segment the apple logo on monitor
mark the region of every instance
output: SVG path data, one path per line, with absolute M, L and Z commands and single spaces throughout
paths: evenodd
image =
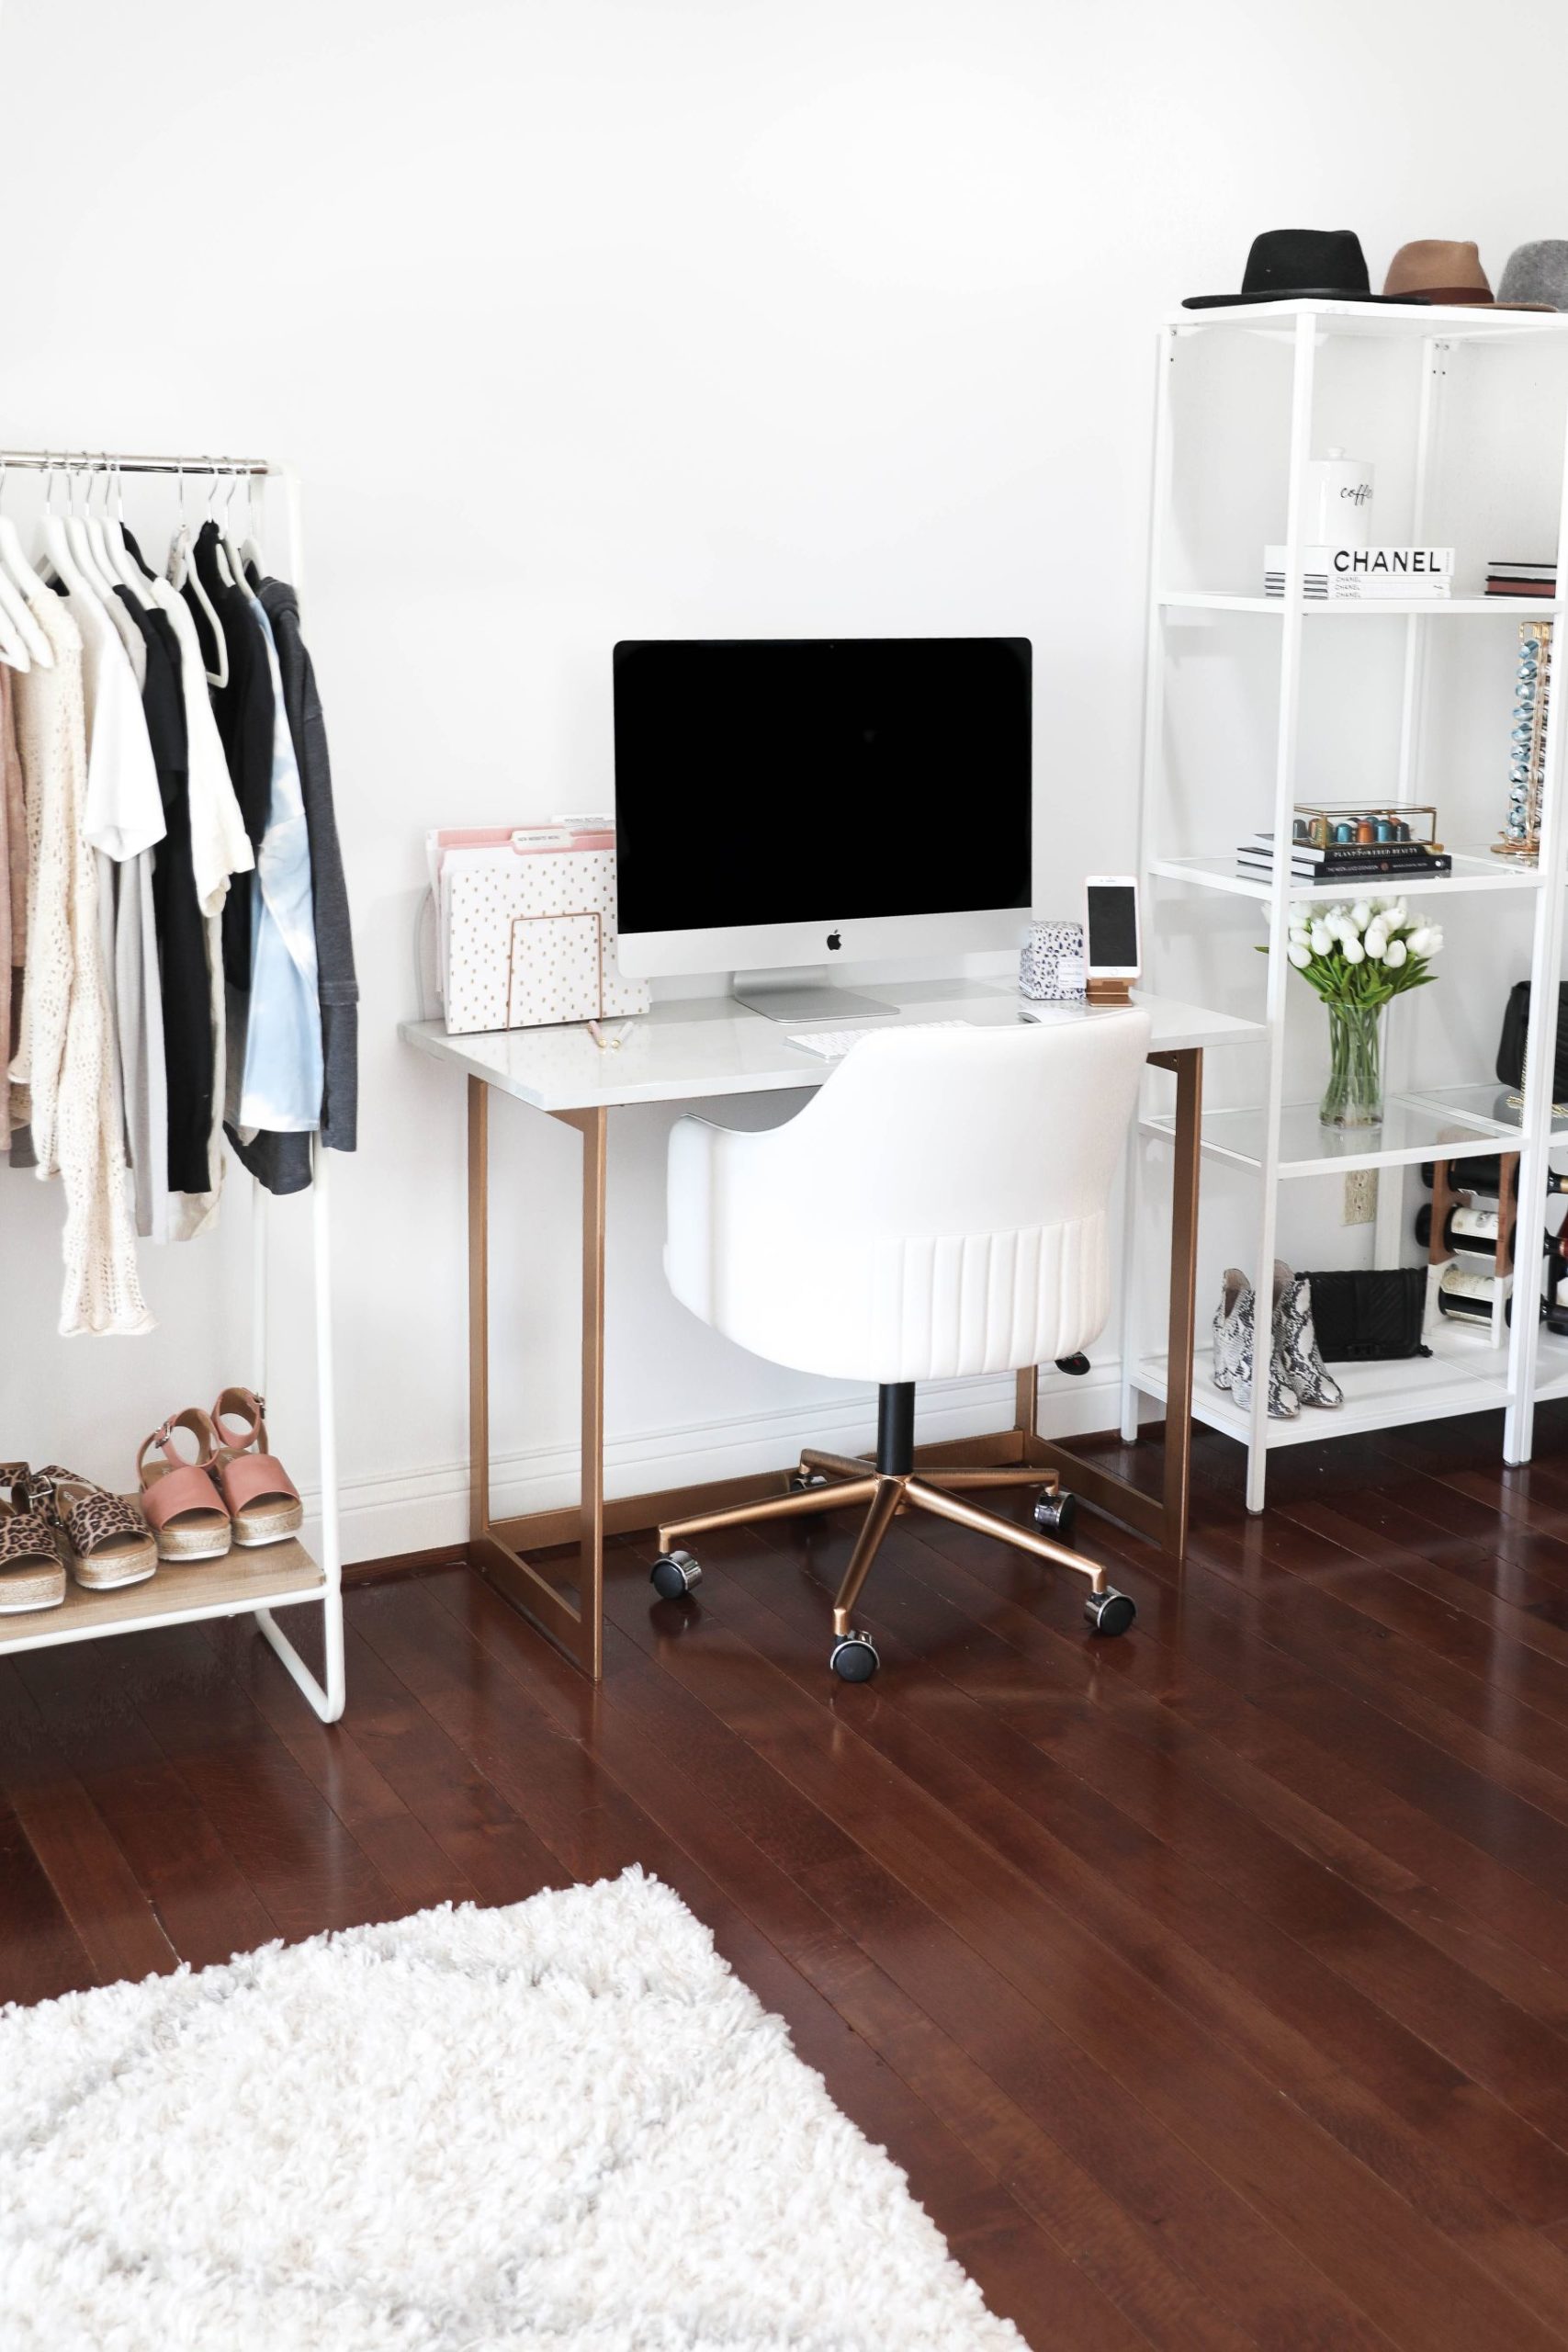
M 827 947 L 831 951 L 839 951 L 841 947 L 841 938 L 840 930 L 836 928 L 827 935 Z

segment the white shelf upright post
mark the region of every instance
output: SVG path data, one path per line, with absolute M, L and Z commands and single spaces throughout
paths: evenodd
M 1546 1186 L 1552 1123 L 1559 989 L 1564 932 L 1564 890 L 1568 876 L 1562 805 L 1562 616 L 1553 626 L 1543 756 L 1536 930 L 1531 967 L 1531 1011 L 1527 1045 L 1517 1206 L 1518 1246 L 1513 1291 L 1515 1305 L 1509 1344 L 1509 1395 L 1505 1421 L 1504 1458 L 1510 1465 L 1527 1462 L 1532 1450 L 1540 1329 L 1536 1299 L 1541 1277 L 1538 1246 L 1546 1214 Z M 1556 552 L 1559 585 L 1568 580 L 1568 426 L 1566 420 Z
M 1413 544 L 1425 544 L 1430 525 L 1429 491 L 1434 456 L 1440 445 L 1442 391 L 1446 379 L 1450 345 L 1446 339 L 1429 336 L 1422 344 L 1411 533 Z M 1405 618 L 1396 797 L 1403 802 L 1416 799 L 1419 783 L 1428 617 L 1412 610 Z M 1404 1188 L 1398 1175 L 1391 1170 L 1377 1177 L 1377 1204 L 1374 1221 L 1374 1263 L 1380 1267 L 1398 1265 L 1403 1243 Z M 1407 1027 L 1385 1019 L 1383 1075 L 1386 1088 L 1404 1086 L 1411 1069 Z M 1428 1313 L 1437 1311 L 1429 1299 Z
M 1310 459 L 1317 328 L 1312 314 L 1303 311 L 1295 322 L 1290 438 L 1285 566 L 1285 610 L 1281 617 L 1274 817 L 1275 855 L 1269 902 L 1269 939 L 1267 984 L 1268 1067 L 1255 1283 L 1254 1368 L 1247 1430 L 1247 1510 L 1260 1512 L 1265 1501 L 1268 1450 L 1269 1371 L 1272 1350 L 1272 1306 L 1288 984 L 1290 970 L 1287 955 L 1292 862 L 1281 851 L 1291 840 L 1297 763 L 1303 613 L 1303 559 L 1307 466 Z
M 1177 354 L 1177 329 L 1168 325 L 1161 331 L 1157 345 L 1154 460 L 1152 469 L 1143 746 L 1136 870 L 1146 875 L 1151 860 L 1152 801 L 1162 769 L 1165 650 L 1158 588 L 1164 577 L 1172 446 L 1171 382 Z M 1121 1319 L 1121 1434 L 1124 1442 L 1134 1443 L 1139 1433 L 1139 1392 L 1134 1376 L 1143 1344 L 1141 1285 L 1135 1281 L 1141 1193 L 1141 1142 L 1135 1124 L 1124 1156 Z

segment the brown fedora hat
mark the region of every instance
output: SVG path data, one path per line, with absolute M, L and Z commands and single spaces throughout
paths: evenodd
M 1404 244 L 1394 255 L 1389 268 L 1384 291 L 1387 297 L 1412 303 L 1464 307 L 1494 307 L 1509 310 L 1540 310 L 1552 308 L 1550 304 L 1524 301 L 1495 301 L 1474 243 L 1424 240 Z
M 1403 245 L 1391 261 L 1383 291 L 1390 297 L 1414 302 L 1463 306 L 1491 306 L 1495 299 L 1474 243 L 1419 240 Z

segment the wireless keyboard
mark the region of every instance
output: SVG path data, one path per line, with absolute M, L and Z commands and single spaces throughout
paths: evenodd
M 976 1024 L 959 1019 L 926 1023 L 884 1023 L 870 1027 L 846 1027 L 806 1034 L 791 1034 L 787 1041 L 829 1061 L 838 1062 L 863 1039 L 888 1033 L 891 1028 L 903 1035 L 972 1027 Z

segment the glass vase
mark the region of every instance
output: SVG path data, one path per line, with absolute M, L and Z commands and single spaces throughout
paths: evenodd
M 1381 1049 L 1382 1008 L 1351 1008 L 1329 1003 L 1330 1075 L 1320 1106 L 1320 1123 L 1328 1127 L 1359 1128 L 1381 1125 L 1383 1114 Z

